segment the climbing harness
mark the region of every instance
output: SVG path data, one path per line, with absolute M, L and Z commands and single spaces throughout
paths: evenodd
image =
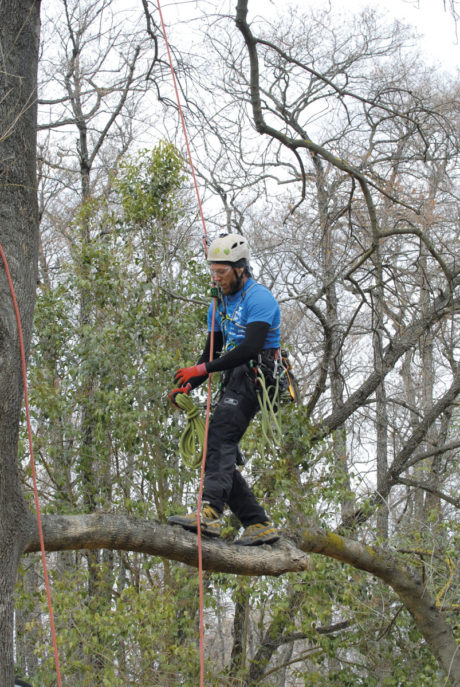
M 248 366 L 248 374 L 255 385 L 260 409 L 260 423 L 262 434 L 261 453 L 266 445 L 272 444 L 278 447 L 282 446 L 283 435 L 280 411 L 280 406 L 286 403 L 296 402 L 297 396 L 293 373 L 285 350 L 278 349 L 274 351 L 270 350 L 259 354 L 257 362 L 252 361 Z M 179 451 L 183 462 L 189 469 L 196 469 L 200 467 L 205 433 L 205 422 L 201 416 L 200 409 L 187 394 L 177 394 L 175 401 L 176 405 L 186 413 L 186 425 L 179 442 Z M 228 382 L 230 371 L 226 370 L 221 375 L 219 384 L 218 395 L 222 394 Z M 240 453 L 236 463 L 243 466 L 244 460 Z
M 36 472 L 33 449 L 32 434 L 28 396 L 27 373 L 23 335 L 19 309 L 11 276 L 6 256 L 0 243 L 0 255 L 3 262 L 15 313 L 17 325 L 20 350 L 26 418 L 30 457 L 31 472 L 33 481 L 35 503 L 37 518 L 37 523 L 44 576 L 52 640 L 58 687 L 61 687 L 61 677 L 53 611 L 50 586 L 47 568 L 44 541 L 38 492 Z

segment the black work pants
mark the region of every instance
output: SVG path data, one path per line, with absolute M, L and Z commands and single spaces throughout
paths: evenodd
M 203 495 L 203 501 L 209 502 L 219 513 L 223 512 L 226 503 L 245 527 L 268 520 L 266 513 L 258 503 L 252 491 L 237 468 L 238 444 L 259 407 L 254 381 L 251 377 L 251 372 L 246 364 L 232 370 L 222 395 L 214 411 L 209 428 Z

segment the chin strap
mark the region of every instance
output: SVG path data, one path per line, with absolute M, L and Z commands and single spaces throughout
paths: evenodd
M 234 289 L 232 290 L 231 295 L 233 295 L 239 291 L 242 287 L 242 283 L 244 275 L 246 275 L 244 269 L 240 276 L 238 273 L 235 267 L 233 267 L 233 271 L 236 278 L 236 285 Z

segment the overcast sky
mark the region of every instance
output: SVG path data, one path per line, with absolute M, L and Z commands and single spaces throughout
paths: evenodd
M 415 27 L 418 33 L 423 34 L 421 41 L 423 51 L 427 54 L 427 58 L 441 63 L 450 69 L 456 69 L 460 64 L 460 46 L 457 39 L 455 22 L 450 12 L 444 9 L 443 0 L 383 0 L 342 0 L 341 6 L 356 10 L 364 6 L 371 6 L 386 11 L 389 15 Z M 311 6 L 322 4 L 322 0 L 308 1 Z M 460 2 L 455 0 L 458 15 L 460 13 Z M 446 5 L 449 6 L 451 0 L 446 0 Z M 460 24 L 457 29 L 460 33 Z
M 444 9 L 443 0 L 331 0 L 331 4 L 340 12 L 356 13 L 365 6 L 375 7 L 381 12 L 388 14 L 390 20 L 396 18 L 414 27 L 418 34 L 423 34 L 421 45 L 429 63 L 434 62 L 442 64 L 445 69 L 454 70 L 460 65 L 460 46 L 457 40 L 455 22 L 450 12 Z M 187 22 L 202 13 L 211 15 L 216 11 L 234 13 L 235 0 L 160 0 L 166 24 L 170 26 L 181 24 L 187 25 L 187 32 L 191 30 Z M 288 4 L 304 9 L 308 7 L 319 8 L 329 4 L 329 0 L 249 0 L 249 16 L 256 14 L 260 16 L 269 15 L 274 10 L 281 10 Z M 453 0 L 457 11 L 460 16 L 460 0 Z M 446 5 L 449 6 L 452 0 L 446 0 Z M 460 36 L 460 21 L 457 29 Z

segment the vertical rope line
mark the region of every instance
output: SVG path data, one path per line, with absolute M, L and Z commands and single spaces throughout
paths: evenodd
M 30 457 L 31 470 L 33 482 L 35 503 L 42 561 L 44 573 L 44 577 L 48 607 L 57 678 L 58 687 L 61 687 L 61 677 L 57 644 L 49 580 L 48 575 L 42 526 L 35 465 L 33 450 L 32 435 L 28 397 L 27 374 L 22 328 L 19 310 L 12 280 L 6 256 L 0 243 L 0 252 L 4 265 L 12 299 L 17 323 L 22 370 L 22 374 L 26 415 Z
M 212 373 L 208 379 L 208 384 L 205 429 L 199 491 L 197 509 L 197 536 L 198 558 L 199 589 L 200 651 L 200 687 L 204 686 L 204 604 L 203 581 L 202 550 L 201 523 L 201 510 L 206 458 L 207 452 L 210 417 L 211 395 L 211 385 Z M 157 0 L 163 35 L 165 43 L 179 112 L 191 170 L 204 232 L 203 241 L 205 256 L 207 258 L 207 228 L 194 167 L 191 152 L 185 119 L 183 113 L 179 91 L 173 65 L 172 58 L 161 7 L 160 0 Z M 213 298 L 213 307 L 210 346 L 210 360 L 213 360 L 214 340 L 214 326 L 216 310 L 216 298 Z
M 168 40 L 160 2 L 160 0 L 157 0 L 157 4 L 159 12 L 164 40 L 165 42 L 176 98 L 186 145 L 188 157 L 192 175 L 200 213 L 201 221 L 203 226 L 204 234 L 203 240 L 204 246 L 205 256 L 207 256 L 207 246 L 206 241 L 207 233 L 207 229 L 201 200 L 193 162 L 191 152 L 186 124 L 182 108 L 181 101 L 174 68 L 173 65 L 171 52 Z

